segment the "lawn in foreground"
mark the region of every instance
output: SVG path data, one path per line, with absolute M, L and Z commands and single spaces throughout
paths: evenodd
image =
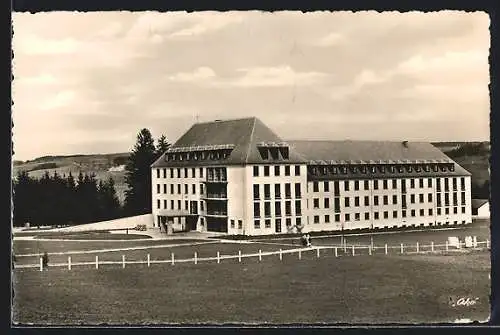
M 218 264 L 210 263 L 144 266 L 136 265 L 122 269 L 118 267 L 103 267 L 98 270 L 84 269 L 52 269 L 43 273 L 32 269 L 16 270 L 15 277 L 14 322 L 44 324 L 86 324 L 107 323 L 111 324 L 212 323 L 333 323 L 444 322 L 462 318 L 485 320 L 489 316 L 490 270 L 490 256 L 487 251 L 469 254 L 335 257 L 331 256 L 316 258 L 314 254 L 306 255 L 301 260 L 286 254 L 281 262 L 277 257 L 267 257 L 260 263 L 255 259 L 247 259 L 242 262 L 228 261 Z M 472 306 L 451 306 L 450 297 L 478 297 L 477 303 Z

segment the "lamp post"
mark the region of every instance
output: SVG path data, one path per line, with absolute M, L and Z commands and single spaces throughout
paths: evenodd
M 344 222 L 341 222 L 341 247 L 343 248 L 345 245 L 344 230 Z
M 371 233 L 370 238 L 371 248 L 373 249 L 374 244 L 373 237 L 373 223 L 371 223 L 370 228 Z

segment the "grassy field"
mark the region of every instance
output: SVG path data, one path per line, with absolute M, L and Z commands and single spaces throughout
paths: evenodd
M 463 318 L 485 321 L 489 316 L 490 270 L 490 252 L 477 252 L 465 254 L 441 255 L 408 255 L 340 257 L 326 256 L 318 258 L 312 253 L 304 254 L 302 261 L 291 255 L 285 255 L 282 262 L 276 257 L 268 257 L 259 262 L 255 259 L 245 259 L 242 263 L 227 261 L 218 264 L 210 263 L 142 266 L 134 265 L 122 270 L 118 265 L 94 269 L 76 268 L 70 271 L 60 268 L 42 272 L 32 269 L 15 269 L 14 321 L 21 323 L 48 324 L 95 324 L 240 323 L 379 323 L 448 322 Z M 477 298 L 476 304 L 469 306 L 456 306 L 455 301 L 460 297 Z

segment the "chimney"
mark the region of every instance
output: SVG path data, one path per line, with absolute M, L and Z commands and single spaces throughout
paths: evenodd
M 402 142 L 403 146 L 407 148 L 408 146 L 408 140 L 407 142 L 406 140 Z

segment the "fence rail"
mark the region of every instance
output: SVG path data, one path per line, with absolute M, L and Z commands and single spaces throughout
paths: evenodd
M 128 265 L 141 264 L 145 264 L 149 267 L 153 264 L 161 264 L 192 263 L 197 264 L 201 262 L 209 262 L 216 261 L 219 265 L 223 260 L 238 259 L 239 262 L 246 258 L 257 258 L 260 262 L 264 256 L 271 256 L 278 255 L 281 262 L 284 254 L 297 254 L 300 261 L 304 252 L 316 252 L 316 258 L 320 258 L 321 250 L 328 251 L 330 249 L 335 257 L 345 256 L 370 255 L 383 255 L 396 254 L 403 255 L 437 253 L 464 250 L 477 250 L 490 249 L 490 240 L 478 242 L 473 246 L 468 248 L 463 241 L 456 245 L 451 245 L 447 242 L 444 244 L 436 244 L 422 245 L 417 242 L 416 244 L 401 244 L 398 246 L 390 246 L 386 244 L 384 246 L 360 245 L 330 245 L 298 248 L 273 251 L 264 251 L 260 250 L 254 253 L 242 254 L 240 249 L 237 254 L 223 255 L 218 251 L 215 257 L 199 257 L 195 251 L 192 258 L 176 259 L 173 252 L 170 259 L 158 260 L 152 260 L 149 253 L 145 260 L 126 260 L 126 256 L 122 255 L 122 261 L 110 261 L 100 260 L 96 254 L 95 261 L 77 262 L 72 262 L 71 256 L 68 256 L 68 261 L 64 263 L 51 263 L 49 267 L 67 267 L 70 271 L 73 267 L 80 266 L 91 266 L 98 269 L 100 265 L 120 265 L 124 268 Z M 45 267 L 41 256 L 38 264 L 19 264 L 15 267 L 21 269 L 32 268 L 39 268 L 42 272 Z

